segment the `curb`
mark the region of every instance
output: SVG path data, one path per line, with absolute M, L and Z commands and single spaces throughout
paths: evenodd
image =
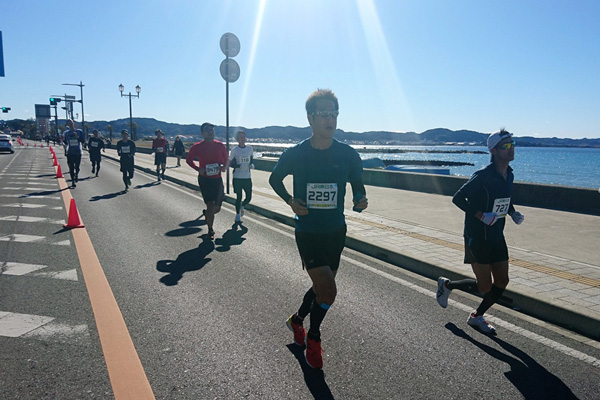
M 600 340 L 600 320 L 596 319 L 573 310 L 565 308 L 541 299 L 534 298 L 519 290 L 506 289 L 498 304 L 575 332 L 595 340 Z M 346 240 L 346 247 L 436 281 L 442 275 L 452 280 L 472 278 L 472 276 L 465 275 L 444 267 L 429 263 L 397 252 L 364 239 L 360 239 L 348 233 Z M 289 226 L 295 227 L 294 218 L 253 204 L 247 204 L 246 209 Z M 197 185 L 166 175 L 167 180 L 199 192 Z M 154 170 L 136 165 L 135 168 L 150 174 L 155 174 Z M 230 204 L 235 204 L 235 197 L 225 194 L 225 201 Z M 103 154 L 103 156 L 118 162 L 117 158 Z

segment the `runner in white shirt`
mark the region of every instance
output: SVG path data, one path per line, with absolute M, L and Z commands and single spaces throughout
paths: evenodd
M 236 213 L 235 222 L 241 222 L 241 218 L 244 214 L 244 207 L 250 203 L 252 195 L 252 187 L 251 174 L 250 170 L 254 168 L 253 161 L 253 147 L 246 145 L 246 132 L 240 129 L 235 135 L 239 145 L 232 149 L 229 156 L 230 164 L 233 169 L 233 189 L 236 196 Z M 242 193 L 245 192 L 245 197 L 242 203 Z

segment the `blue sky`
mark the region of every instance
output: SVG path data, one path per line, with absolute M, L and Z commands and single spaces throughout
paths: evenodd
M 358 132 L 374 131 L 417 132 L 440 127 L 491 132 L 504 126 L 518 136 L 599 138 L 600 130 L 600 1 L 509 0 L 505 1 L 391 0 L 102 0 L 72 1 L 0 0 L 0 30 L 3 34 L 5 77 L 0 77 L 0 106 L 12 107 L 10 114 L 0 114 L 5 119 L 34 117 L 34 104 L 47 104 L 50 95 L 79 95 L 79 88 L 60 84 L 84 82 L 85 121 L 129 118 L 128 98 L 121 98 L 117 86 L 122 83 L 128 92 L 141 85 L 140 99 L 132 99 L 134 117 L 149 117 L 168 122 L 196 125 L 205 121 L 225 125 L 225 84 L 218 71 L 224 56 L 219 47 L 220 36 L 231 31 L 241 40 L 241 51 L 235 58 L 242 71 L 238 81 L 230 85 L 230 125 L 252 128 L 277 125 L 308 126 L 303 103 L 315 88 L 330 88 L 338 95 L 340 103 L 339 129 Z

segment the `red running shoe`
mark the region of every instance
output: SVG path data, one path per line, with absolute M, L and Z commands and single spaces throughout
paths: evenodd
M 295 315 L 293 313 L 288 319 L 286 322 L 288 329 L 294 333 L 294 343 L 299 346 L 304 346 L 305 344 L 305 334 L 306 336 L 305 330 L 302 324 L 298 324 L 293 322 L 293 318 L 291 318 Z
M 321 346 L 321 340 L 317 340 L 319 341 L 309 338 L 307 334 L 305 341 L 306 341 L 306 353 L 305 355 L 307 364 L 312 368 L 317 369 L 322 369 L 323 365 L 323 361 L 322 354 L 323 352 Z

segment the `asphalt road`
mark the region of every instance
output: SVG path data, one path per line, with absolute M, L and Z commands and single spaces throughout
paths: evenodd
M 241 227 L 233 224 L 233 208 L 226 204 L 216 218 L 214 243 L 201 239 L 206 230 L 199 193 L 165 182 L 158 184 L 153 176 L 136 172 L 131 190 L 125 194 L 117 164 L 104 160 L 99 177 L 91 177 L 89 160 L 84 156 L 79 185 L 71 191 L 155 395 L 162 399 L 417 399 L 598 398 L 600 377 L 600 346 L 576 335 L 498 307 L 491 310 L 499 335 L 492 337 L 484 335 L 466 325 L 467 312 L 479 302 L 475 297 L 453 293 L 450 307 L 442 310 L 434 300 L 435 283 L 384 263 L 346 250 L 338 278 L 338 297 L 323 324 L 324 370 L 313 370 L 304 363 L 302 349 L 294 345 L 284 320 L 297 309 L 310 281 L 301 267 L 291 228 L 248 212 Z M 109 398 L 113 396 L 91 308 L 70 233 L 54 222 L 66 216 L 48 156 L 47 149 L 20 149 L 14 154 L 0 157 L 0 261 L 48 265 L 47 271 L 77 270 L 77 280 L 56 279 L 38 274 L 8 275 L 4 264 L 0 278 L 0 312 L 54 317 L 65 326 L 79 326 L 56 335 L 7 337 L 0 335 L 0 398 L 65 398 Z M 49 218 L 46 222 L 11 221 L 6 218 L 19 215 Z M 33 242 L 17 242 L 15 234 L 39 235 L 46 239 Z M 10 175 L 17 172 L 41 179 L 47 186 L 35 185 L 24 176 Z M 46 205 L 43 210 L 6 205 L 33 203 Z M 71 239 L 70 245 L 51 244 Z

